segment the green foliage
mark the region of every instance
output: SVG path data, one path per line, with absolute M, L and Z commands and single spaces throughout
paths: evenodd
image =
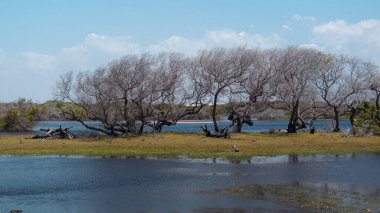
M 375 105 L 368 102 L 364 102 L 357 108 L 358 112 L 354 125 L 357 131 L 358 130 L 366 134 L 380 135 L 380 120 L 376 119 L 375 114 L 376 116 L 376 109 Z
M 0 130 L 3 131 L 26 131 L 31 130 L 31 129 L 35 124 L 35 119 L 38 117 L 39 111 L 32 103 L 31 101 L 27 101 L 24 99 L 20 99 L 6 114 L 6 115 L 0 118 Z

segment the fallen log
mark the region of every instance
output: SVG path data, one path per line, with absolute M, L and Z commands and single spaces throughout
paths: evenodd
M 73 127 L 67 128 L 62 128 L 60 125 L 60 127 L 54 130 L 50 129 L 51 128 L 45 129 L 40 129 L 40 131 L 44 131 L 47 133 L 43 135 L 35 135 L 30 139 L 48 139 L 52 138 L 57 139 L 72 139 L 75 137 L 68 131 Z

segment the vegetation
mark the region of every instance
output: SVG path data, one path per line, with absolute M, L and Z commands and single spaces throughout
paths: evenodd
M 97 156 L 147 156 L 173 158 L 182 155 L 187 155 L 194 158 L 223 157 L 227 158 L 244 159 L 252 156 L 263 155 L 300 154 L 326 154 L 357 153 L 363 152 L 368 153 L 380 153 L 380 137 L 344 137 L 339 133 L 317 133 L 313 135 L 304 133 L 294 134 L 284 134 L 276 135 L 253 133 L 232 134 L 230 139 L 219 139 L 206 137 L 200 133 L 185 134 L 169 133 L 163 133 L 161 134 L 145 134 L 141 136 L 133 137 L 125 137 L 93 139 L 76 139 L 70 140 L 48 139 L 24 139 L 28 136 L 0 136 L 0 154 L 13 154 L 17 155 L 32 154 L 94 155 Z M 231 145 L 235 145 L 239 148 L 240 152 L 231 152 Z
M 259 200 L 265 200 L 287 206 L 304 209 L 305 212 L 378 212 L 380 209 L 378 205 L 380 199 L 380 195 L 373 193 L 354 192 L 350 190 L 334 189 L 332 186 L 330 189 L 326 183 L 320 186 L 301 184 L 298 182 L 293 182 L 291 183 L 284 183 L 276 185 L 272 184 L 254 184 L 243 186 L 237 186 L 228 190 L 228 192 L 250 199 Z
M 0 118 L 0 130 L 3 131 L 27 131 L 31 130 L 31 129 L 35 123 L 36 118 L 38 115 L 38 110 L 30 100 L 28 101 L 24 99 L 19 99 L 6 114 L 6 115 Z
M 380 121 L 378 118 L 377 109 L 375 105 L 368 102 L 363 102 L 357 109 L 358 112 L 356 118 L 354 125 L 355 131 L 364 134 L 371 134 L 380 136 Z
M 375 102 L 371 90 L 379 90 L 374 85 L 379 75 L 378 68 L 372 63 L 344 55 L 334 55 L 303 47 L 290 47 L 283 49 L 269 49 L 265 50 L 239 47 L 235 48 L 216 48 L 208 50 L 200 50 L 195 57 L 186 57 L 173 53 L 133 55 L 126 56 L 92 72 L 83 72 L 75 76 L 71 73 L 62 76 L 58 83 L 57 96 L 62 102 L 71 102 L 72 106 L 60 107 L 61 111 L 66 119 L 78 121 L 88 128 L 111 136 L 141 134 L 145 125 L 151 126 L 154 131 L 160 132 L 163 125 L 172 125 L 184 117 L 197 114 L 206 108 L 213 121 L 214 131 L 220 134 L 217 120 L 221 113 L 220 106 L 226 105 L 226 116 L 231 122 L 231 126 L 239 133 L 243 124 L 252 125 L 251 114 L 269 107 L 284 111 L 288 114 L 288 133 L 294 133 L 308 125 L 312 126 L 315 119 L 322 117 L 332 117 L 335 121 L 334 131 L 340 132 L 339 119 L 349 113 L 353 125 L 356 114 L 356 108 L 364 101 Z M 86 118 L 100 122 L 102 126 L 93 126 L 83 123 Z

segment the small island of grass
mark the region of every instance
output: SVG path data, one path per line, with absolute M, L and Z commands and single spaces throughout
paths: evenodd
M 255 156 L 262 156 L 292 154 L 332 154 L 357 153 L 380 153 L 380 137 L 369 136 L 353 137 L 346 137 L 340 133 L 317 133 L 313 135 L 305 133 L 293 134 L 274 135 L 258 133 L 249 133 L 231 134 L 230 138 L 226 139 L 205 137 L 202 133 L 162 133 L 158 134 L 145 134 L 141 136 L 93 139 L 75 139 L 71 140 L 49 139 L 27 139 L 29 136 L 22 135 L 0 136 L 0 155 L 73 155 L 96 156 L 122 156 L 133 157 L 137 156 L 146 157 L 175 158 L 179 156 L 184 155 L 194 158 L 202 158 L 217 157 L 237 159 L 243 159 Z M 235 153 L 231 151 L 231 145 L 236 145 L 240 151 Z

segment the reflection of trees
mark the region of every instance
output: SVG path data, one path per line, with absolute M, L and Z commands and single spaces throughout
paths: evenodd
M 294 163 L 298 163 L 298 155 L 296 154 L 291 154 L 287 157 L 289 157 L 289 163 L 296 164 Z

